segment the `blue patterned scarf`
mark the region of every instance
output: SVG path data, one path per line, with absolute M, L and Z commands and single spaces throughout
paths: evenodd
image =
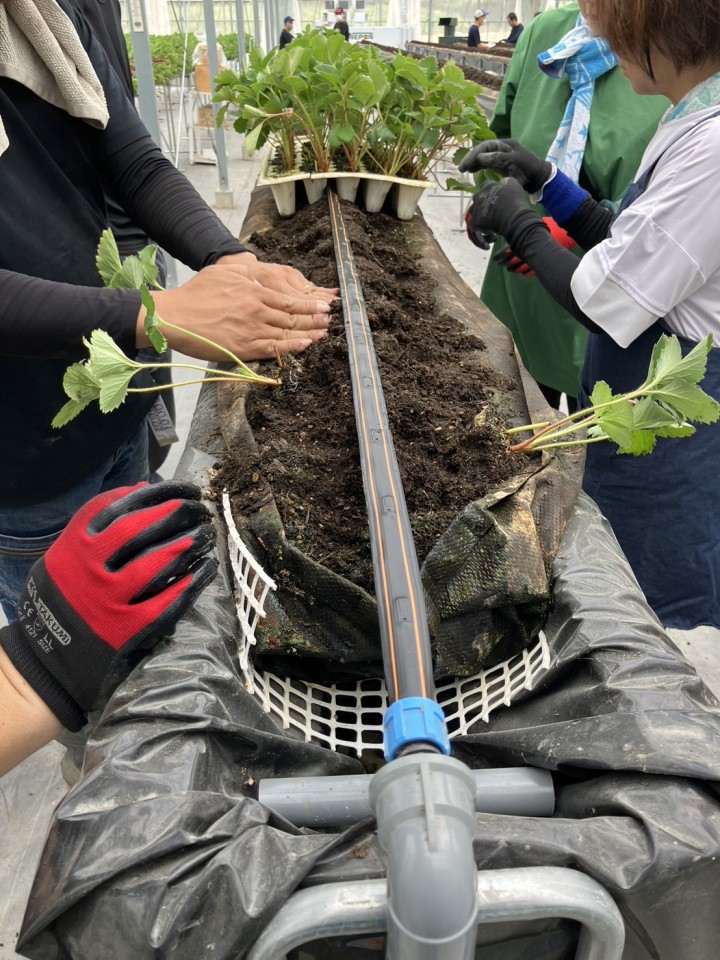
M 687 116 L 710 107 L 720 105 L 720 73 L 716 73 L 690 90 L 678 104 L 670 108 L 662 118 L 661 123 L 666 123 L 679 118 Z
M 617 58 L 604 39 L 592 35 L 583 18 L 580 14 L 574 29 L 570 31 L 555 45 L 547 51 L 538 55 L 539 67 L 549 76 L 557 80 L 567 74 L 572 93 L 556 136 L 547 156 L 566 175 L 577 183 L 586 145 L 595 80 L 616 66 Z

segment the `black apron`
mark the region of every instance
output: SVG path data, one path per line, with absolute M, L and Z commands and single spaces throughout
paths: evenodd
M 596 502 L 610 524 L 653 610 L 666 627 L 689 629 L 699 625 L 720 626 L 720 424 L 698 425 L 694 436 L 683 438 L 659 438 L 652 454 L 640 457 L 617 454 L 611 442 L 588 445 L 583 488 Z M 662 334 L 671 332 L 661 319 L 624 349 L 606 334 L 590 334 L 580 379 L 579 406 L 589 406 L 589 396 L 597 380 L 605 380 L 615 392 L 627 392 L 641 384 L 647 375 L 652 349 Z M 702 389 L 720 403 L 720 350 L 711 350 Z M 620 213 L 643 193 L 654 170 L 654 166 L 629 187 L 620 206 Z M 684 355 L 697 344 L 677 335 Z

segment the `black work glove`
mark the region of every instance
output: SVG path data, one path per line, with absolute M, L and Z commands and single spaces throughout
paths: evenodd
M 507 248 L 493 255 L 493 261 L 497 263 L 503 268 L 510 272 L 529 277 L 535 276 L 534 272 L 522 258 L 517 256 L 511 248 Z M 575 240 L 561 227 L 550 217 L 545 217 L 541 220 L 547 227 L 552 238 L 564 249 L 573 249 L 576 245 Z
M 489 169 L 515 179 L 531 194 L 538 192 L 548 182 L 553 170 L 551 163 L 538 157 L 515 140 L 505 139 L 501 140 L 487 140 L 472 149 L 461 161 L 458 169 L 462 172 L 476 172 Z
M 217 571 L 217 560 L 207 556 L 216 540 L 209 510 L 200 500 L 200 491 L 191 483 L 172 481 L 153 485 L 142 484 L 101 493 L 80 509 L 42 559 L 34 564 L 18 604 L 18 621 L 3 630 L 0 639 L 11 661 L 66 728 L 78 731 L 86 721 L 86 712 L 97 707 L 130 670 L 129 655 L 168 634 Z
M 507 237 L 515 221 L 528 215 L 535 221 L 541 221 L 536 213 L 530 208 L 527 197 L 517 180 L 509 178 L 498 181 L 489 181 L 483 184 L 474 197 L 465 217 L 466 227 L 469 239 L 477 246 L 486 251 L 499 235 Z

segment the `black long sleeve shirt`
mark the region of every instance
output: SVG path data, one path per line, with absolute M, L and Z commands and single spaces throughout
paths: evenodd
M 137 427 L 152 404 L 153 394 L 132 396 L 115 412 L 102 415 L 94 404 L 67 426 L 55 431 L 49 424 L 66 400 L 61 381 L 68 363 L 85 356 L 82 341 L 95 328 L 105 329 L 131 357 L 135 352 L 135 323 L 141 303 L 137 291 L 104 290 L 94 262 L 100 234 L 109 225 L 102 183 L 110 183 L 123 208 L 148 235 L 193 269 L 200 269 L 223 255 L 244 250 L 196 192 L 153 143 L 88 23 L 63 0 L 58 1 L 75 25 L 105 90 L 110 118 L 106 130 L 97 129 L 49 104 L 17 82 L 0 77 L 0 110 L 10 145 L 0 157 L 0 442 L 5 453 L 0 478 L 0 505 L 30 504 L 64 492 L 110 456 Z

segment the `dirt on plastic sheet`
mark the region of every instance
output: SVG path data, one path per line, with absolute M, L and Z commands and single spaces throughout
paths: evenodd
M 507 377 L 482 364 L 483 343 L 441 309 L 434 281 L 421 269 L 409 247 L 404 224 L 385 214 L 367 214 L 357 206 L 343 203 L 342 209 L 368 312 L 398 462 L 420 564 L 459 510 L 526 466 L 526 459 L 509 453 L 501 423 L 486 402 L 486 387 L 508 388 Z M 334 302 L 329 336 L 300 356 L 285 358 L 280 389 L 251 389 L 245 409 L 258 447 L 257 460 L 241 463 L 229 457 L 219 468 L 218 483 L 229 490 L 236 515 L 251 513 L 266 499 L 269 484 L 289 539 L 308 556 L 374 594 L 373 574 L 342 309 L 339 301 Z M 322 201 L 278 222 L 272 230 L 252 235 L 251 243 L 262 259 L 293 265 L 318 286 L 337 287 L 338 281 L 327 203 Z M 275 377 L 277 365 L 263 364 L 260 371 Z M 475 416 L 484 409 L 483 426 L 475 426 Z

